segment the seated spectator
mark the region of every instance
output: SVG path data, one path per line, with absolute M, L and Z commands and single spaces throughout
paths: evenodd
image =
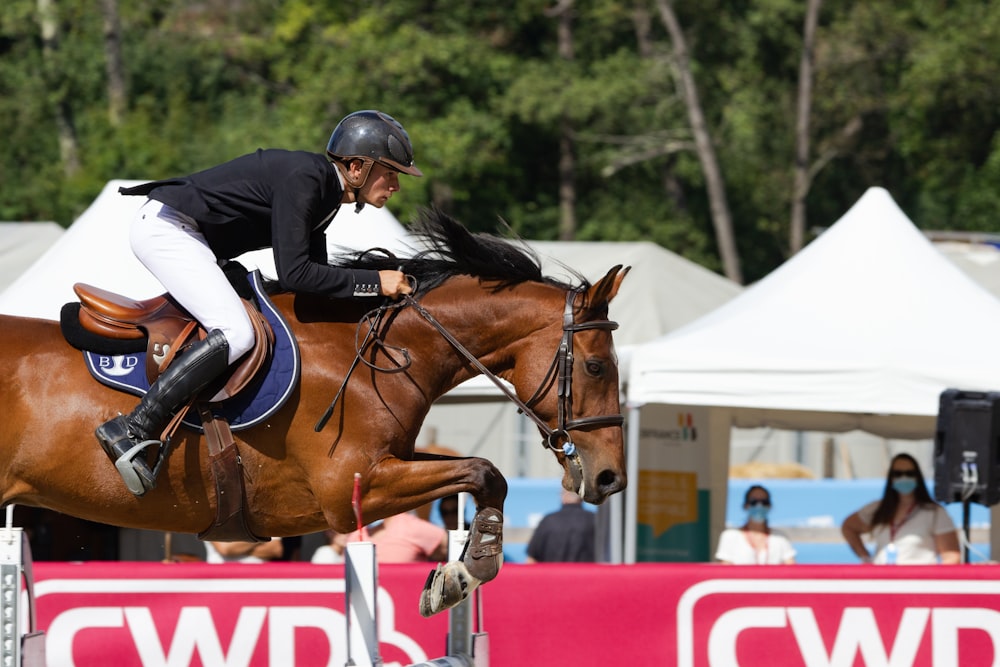
M 721 535 L 715 557 L 720 563 L 743 565 L 761 565 L 794 564 L 796 553 L 788 538 L 769 527 L 768 516 L 772 505 L 769 491 L 761 485 L 753 485 L 746 491 L 743 508 L 747 513 L 747 519 L 742 527 L 726 529 Z
M 582 506 L 582 499 L 575 493 L 562 489 L 561 496 L 562 507 L 557 511 L 546 515 L 534 530 L 527 549 L 527 563 L 557 562 L 595 562 L 595 544 L 596 518 L 594 513 L 589 511 Z
M 310 559 L 313 564 L 336 564 L 343 563 L 345 559 L 344 554 L 347 542 L 349 541 L 349 535 L 330 530 L 326 530 L 325 533 L 328 543 L 317 548 Z
M 369 527 L 372 541 L 376 546 L 376 558 L 379 563 L 438 562 L 445 561 L 448 553 L 448 535 L 445 529 L 421 518 L 411 511 L 386 518 L 381 524 Z
M 266 542 L 233 542 L 205 541 L 206 563 L 228 563 L 232 562 L 247 563 L 260 563 L 281 560 L 284 554 L 284 548 L 281 538 L 275 537 Z

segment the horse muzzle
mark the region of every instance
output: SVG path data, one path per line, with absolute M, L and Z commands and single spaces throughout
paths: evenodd
M 595 475 L 589 475 L 578 451 L 562 457 L 566 476 L 570 484 L 569 488 L 574 491 L 586 502 L 593 504 L 601 504 L 610 496 L 624 489 L 627 483 L 625 473 L 605 468 Z

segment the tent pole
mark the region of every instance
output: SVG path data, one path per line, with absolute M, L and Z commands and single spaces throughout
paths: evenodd
M 626 469 L 629 482 L 625 492 L 624 549 L 624 561 L 627 565 L 636 563 L 637 541 L 637 508 L 639 473 L 639 444 L 640 422 L 640 405 L 628 404 L 626 456 Z

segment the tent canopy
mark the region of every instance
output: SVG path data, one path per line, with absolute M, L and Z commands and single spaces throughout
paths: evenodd
M 0 293 L 19 276 L 61 236 L 64 230 L 55 222 L 0 222 Z
M 977 242 L 935 241 L 935 247 L 967 274 L 995 296 L 1000 297 L 1000 247 L 991 242 Z
M 861 429 L 887 437 L 932 438 L 941 392 L 950 387 L 971 390 L 1000 389 L 1000 302 L 948 260 L 920 233 L 883 188 L 871 188 L 843 217 L 798 254 L 735 299 L 677 331 L 634 350 L 628 381 L 628 400 L 633 405 L 656 403 L 730 408 L 735 426 L 834 431 Z

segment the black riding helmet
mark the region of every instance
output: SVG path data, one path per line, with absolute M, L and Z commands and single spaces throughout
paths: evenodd
M 377 110 L 364 110 L 352 113 L 341 120 L 330 137 L 327 148 L 327 154 L 339 162 L 349 162 L 353 159 L 360 159 L 368 165 L 374 161 L 399 172 L 419 177 L 423 175 L 420 169 L 414 165 L 412 146 L 408 135 L 402 125 L 390 116 Z

